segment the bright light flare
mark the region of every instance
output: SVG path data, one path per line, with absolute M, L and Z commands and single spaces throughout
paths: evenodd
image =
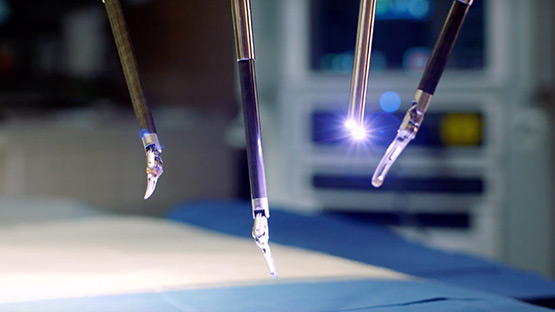
M 361 125 L 359 125 L 353 120 L 349 120 L 345 122 L 345 126 L 346 128 L 350 133 L 353 138 L 358 141 L 365 139 L 367 136 L 367 132 L 365 128 Z
M 349 120 L 345 122 L 345 126 L 348 130 L 352 131 L 357 127 L 357 123 L 353 120 L 351 120 L 353 119 Z
M 366 138 L 367 134 L 365 129 L 363 127 L 359 126 L 351 130 L 351 133 L 354 139 L 358 140 L 362 140 Z

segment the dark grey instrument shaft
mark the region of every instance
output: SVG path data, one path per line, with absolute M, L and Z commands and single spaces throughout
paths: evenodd
M 433 95 L 435 91 L 446 65 L 450 54 L 455 43 L 465 18 L 470 7 L 470 4 L 455 0 L 451 8 L 441 33 L 437 41 L 431 56 L 428 62 L 418 88 L 419 89 Z
M 262 146 L 257 88 L 255 73 L 254 59 L 238 61 L 242 100 L 242 107 L 244 120 L 246 139 L 246 146 L 251 194 L 252 198 L 267 198 L 265 173 Z
M 151 133 L 156 133 L 156 130 L 153 118 L 145 96 L 139 76 L 137 63 L 133 53 L 131 42 L 122 11 L 119 0 L 105 0 L 105 4 L 107 13 L 118 52 L 125 77 L 133 106 L 140 128 L 145 129 Z
M 254 37 L 253 33 L 250 0 L 232 0 L 232 13 L 236 43 L 237 57 L 241 90 L 242 107 L 246 139 L 246 146 L 251 195 L 252 199 L 266 199 L 267 195 L 261 133 L 257 87 L 255 69 Z M 261 208 L 254 205 L 253 209 Z

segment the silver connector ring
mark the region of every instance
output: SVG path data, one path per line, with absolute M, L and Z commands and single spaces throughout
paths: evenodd
M 269 218 L 269 206 L 268 199 L 269 198 L 266 197 L 262 198 L 253 198 L 252 200 L 253 218 L 255 218 L 257 213 L 263 213 L 265 217 Z
M 422 90 L 418 89 L 415 94 L 414 96 L 414 100 L 416 103 L 416 108 L 419 113 L 424 113 L 427 111 L 430 104 L 433 96 L 429 93 Z
M 161 145 L 160 145 L 157 134 L 155 133 L 145 133 L 141 138 L 144 148 L 146 149 L 148 146 L 155 145 L 156 149 L 160 152 L 162 151 Z

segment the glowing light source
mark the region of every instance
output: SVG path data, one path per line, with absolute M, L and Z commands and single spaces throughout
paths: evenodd
M 366 130 L 363 125 L 358 125 L 356 121 L 355 121 L 351 119 L 345 122 L 345 126 L 355 140 L 361 140 L 366 138 L 367 134 Z
M 366 138 L 366 131 L 363 127 L 359 126 L 358 126 L 351 130 L 351 131 L 353 138 L 355 138 L 357 140 L 361 140 L 365 138 Z
M 355 121 L 351 119 L 345 122 L 345 126 L 348 130 L 352 130 L 351 131 L 357 127 L 357 125 Z

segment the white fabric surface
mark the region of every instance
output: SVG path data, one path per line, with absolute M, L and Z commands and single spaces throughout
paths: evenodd
M 152 218 L 108 215 L 77 219 L 25 224 L 0 228 L 0 303 L 46 299 L 158 291 L 179 289 L 264 283 L 278 283 L 296 280 L 309 280 L 355 278 L 402 279 L 409 277 L 392 271 L 322 254 L 275 244 L 271 245 L 280 277 L 276 280 L 271 279 L 262 255 L 252 239 L 232 237 L 190 226 Z
M 107 211 L 96 208 L 75 200 L 61 198 L 26 197 L 4 197 L 0 198 L 0 229 L 11 226 L 24 224 L 50 222 L 60 220 L 85 218 L 93 216 L 107 215 L 111 213 Z

